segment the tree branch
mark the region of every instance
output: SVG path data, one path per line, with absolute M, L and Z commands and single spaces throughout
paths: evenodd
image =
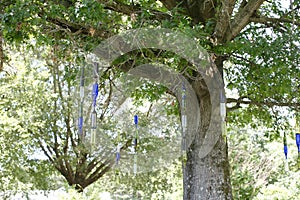
M 111 155 L 111 151 L 102 151 L 101 154 L 101 158 L 97 157 L 99 156 L 94 157 L 94 159 L 88 163 L 87 167 L 85 169 L 86 175 L 89 176 L 95 167 L 101 163 L 103 163 L 103 159 L 104 160 Z
M 300 107 L 300 103 L 298 102 L 284 102 L 272 101 L 268 100 L 260 101 L 252 100 L 244 96 L 243 97 L 239 97 L 238 99 L 231 98 L 227 98 L 227 103 L 235 103 L 237 104 L 232 107 L 229 107 L 228 110 L 229 111 L 239 108 L 241 108 L 240 104 L 248 105 L 265 106 L 270 107 L 270 108 L 275 106 L 284 107 Z
M 110 154 L 110 152 L 105 152 L 101 154 L 103 155 L 104 154 L 104 156 L 102 156 L 97 162 L 97 158 L 95 158 L 90 162 L 86 168 L 85 173 L 86 171 L 86 176 L 87 176 L 85 185 L 87 186 L 91 184 L 97 180 L 102 176 L 108 171 L 109 171 L 115 162 L 115 158 L 109 158 L 105 160 Z M 120 148 L 121 152 L 128 148 L 132 142 L 132 139 L 130 139 L 126 141 L 126 143 Z
M 113 82 L 109 76 L 108 80 L 109 78 L 109 89 L 108 96 L 104 102 L 102 112 L 100 116 L 100 117 L 101 122 L 104 118 L 104 114 L 105 115 L 108 109 L 111 102 L 113 90 L 112 83 Z
M 61 165 L 58 165 L 58 164 L 55 160 L 50 154 L 52 154 L 51 149 L 47 144 L 47 148 L 49 152 L 49 154 L 46 149 L 40 140 L 39 139 L 39 143 L 40 147 L 45 155 L 47 156 L 50 161 L 59 172 L 60 172 L 64 177 L 65 173 L 64 169 L 61 168 Z M 69 180 L 66 177 L 67 181 Z
M 54 161 L 52 157 L 47 151 L 40 140 L 39 141 L 39 145 L 43 152 L 47 157 L 49 159 L 51 163 L 55 164 Z M 50 150 L 49 152 L 51 153 Z M 48 149 L 49 151 L 49 148 Z
M 89 176 L 87 179 L 88 180 L 92 179 L 96 176 L 98 176 L 98 174 L 101 170 L 102 169 L 107 166 L 112 166 L 114 163 L 114 159 L 108 158 L 110 159 L 103 161 L 105 162 L 98 162 L 96 166 L 95 166 L 96 168 Z
M 259 17 L 252 17 L 249 19 L 250 21 L 251 22 L 265 24 L 269 25 L 271 22 L 271 24 L 288 23 L 294 24 L 300 26 L 300 21 L 295 20 L 286 18 L 272 18 L 261 16 Z
M 4 50 L 3 45 L 4 47 L 3 41 L 3 37 L 1 29 L 0 31 L 0 72 L 3 71 L 4 61 Z
M 231 22 L 228 29 L 227 29 L 225 37 L 225 41 L 229 41 L 236 37 L 244 27 L 248 24 L 251 17 L 252 17 L 256 10 L 260 9 L 259 8 L 265 0 L 250 0 L 246 3 L 245 7 L 242 3 L 238 12 L 235 16 L 233 20 Z
M 178 6 L 178 5 L 180 2 L 181 1 L 173 0 L 160 0 L 161 3 L 169 10 L 171 10 Z
M 104 29 L 97 28 L 92 26 L 89 26 L 82 24 L 71 22 L 64 19 L 58 18 L 52 18 L 47 16 L 46 20 L 51 23 L 59 27 L 63 28 L 63 30 L 69 33 L 75 34 L 76 35 L 81 34 L 95 36 L 95 37 L 108 38 L 113 35 L 111 33 Z M 43 18 L 43 14 L 39 13 L 38 15 Z
M 223 0 L 222 3 L 221 9 L 219 10 L 217 14 L 218 18 L 216 24 L 214 32 L 214 38 L 217 40 L 214 42 L 218 43 L 222 43 L 227 30 L 230 24 L 230 19 L 232 15 L 233 10 L 235 5 L 235 1 L 237 0 Z
M 67 180 L 69 179 L 69 181 L 73 183 L 74 181 L 74 176 L 72 167 L 69 162 L 68 159 L 68 158 L 65 154 L 63 159 L 64 161 L 64 163 L 66 168 L 65 169 L 69 178 L 67 178 Z
M 96 181 L 111 169 L 114 163 L 115 162 L 110 162 L 107 166 L 106 164 L 106 168 L 104 165 L 104 169 L 99 173 L 98 173 L 94 176 L 89 178 L 85 183 L 84 187 L 85 187 L 95 182 Z M 101 168 L 103 168 L 102 166 Z
M 120 13 L 130 16 L 131 14 L 136 13 L 141 10 L 141 7 L 136 5 L 129 5 L 119 1 L 119 0 L 112 1 L 110 0 L 96 0 L 100 3 L 103 4 L 105 9 L 107 9 Z
M 134 4 L 129 5 L 122 2 L 118 0 L 117 1 L 105 0 L 96 0 L 100 3 L 103 4 L 105 9 L 107 9 L 126 15 L 130 16 L 133 14 L 138 14 L 142 13 L 142 8 L 140 5 Z M 169 14 L 156 10 L 152 10 L 154 9 L 148 11 L 153 14 L 151 17 L 152 20 L 160 20 L 169 19 L 171 16 Z

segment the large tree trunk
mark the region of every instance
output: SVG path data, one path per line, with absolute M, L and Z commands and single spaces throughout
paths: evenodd
M 227 148 L 222 136 L 220 138 L 213 150 L 209 155 L 204 158 L 200 159 L 198 157 L 200 148 L 196 139 L 192 145 L 187 155 L 187 162 L 184 171 L 184 200 L 200 200 L 204 199 L 206 200 L 210 199 L 215 200 L 222 199 L 232 199 L 230 179 L 229 169 L 229 165 L 227 153 Z
M 192 85 L 199 100 L 201 120 L 199 123 L 200 127 L 195 136 L 187 152 L 187 161 L 184 167 L 184 200 L 209 200 L 207 199 L 217 200 L 232 199 L 229 165 L 227 146 L 221 133 L 215 145 L 213 142 L 214 147 L 210 153 L 204 158 L 199 157 L 203 140 L 210 123 L 212 110 L 211 107 L 211 101 L 209 92 L 203 89 L 197 83 Z M 222 132 L 222 131 L 221 127 L 214 130 L 218 131 Z M 222 68 L 220 65 L 218 68 Z

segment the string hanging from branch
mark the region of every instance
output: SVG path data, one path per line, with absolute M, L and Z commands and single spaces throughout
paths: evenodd
M 220 92 L 220 114 L 222 122 L 222 131 L 223 135 L 226 134 L 226 97 L 223 91 L 223 89 L 221 89 Z
M 78 124 L 79 138 L 83 139 L 84 135 L 83 134 L 83 111 L 84 95 L 84 78 L 85 80 L 84 73 L 84 68 L 83 66 L 81 70 L 80 81 L 80 94 L 79 111 Z
M 120 134 L 118 132 L 117 139 L 116 154 L 116 164 L 115 162 L 116 166 L 115 164 L 116 172 L 116 180 L 118 186 L 120 183 L 120 172 L 119 165 L 121 157 L 121 148 L 122 146 Z M 118 191 L 116 195 L 116 200 L 118 199 Z
M 95 64 L 94 65 L 93 75 L 94 83 L 92 89 L 92 105 L 91 122 L 91 142 L 90 140 L 91 146 L 92 151 L 96 144 L 96 140 L 97 122 L 97 118 L 96 105 L 98 94 L 99 87 L 98 82 L 99 74 L 98 76 L 99 70 L 99 68 L 97 63 Z
M 122 144 L 120 142 L 120 136 L 119 133 L 117 137 L 118 137 L 117 141 L 116 154 L 116 164 L 118 167 L 121 157 L 121 150 Z

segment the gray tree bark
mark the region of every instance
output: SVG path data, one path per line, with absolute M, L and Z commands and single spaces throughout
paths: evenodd
M 193 84 L 194 89 L 199 101 L 201 120 L 199 123 L 200 127 L 195 136 L 187 152 L 187 161 L 183 169 L 184 175 L 184 200 L 191 200 L 210 199 L 217 200 L 232 199 L 232 195 L 231 190 L 229 164 L 227 146 L 221 133 L 218 133 L 220 136 L 218 140 L 213 149 L 206 157 L 202 158 L 199 157 L 203 140 L 210 123 L 212 109 L 210 96 L 208 92 L 200 87 L 201 84 Z M 221 128 L 214 129 L 221 132 Z

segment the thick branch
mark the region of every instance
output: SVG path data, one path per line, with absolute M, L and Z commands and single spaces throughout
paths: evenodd
M 85 181 L 80 185 L 84 188 L 89 185 L 95 182 L 107 172 L 111 169 L 115 162 L 115 158 L 109 158 L 105 160 L 109 155 L 107 155 L 104 151 L 104 156 L 102 156 L 102 158 L 97 161 L 97 158 L 94 158 L 88 165 L 85 171 L 86 173 L 86 177 Z M 132 142 L 132 139 L 128 139 L 125 144 L 121 147 L 121 151 L 122 151 L 128 148 Z
M 124 3 L 120 1 L 102 0 L 97 0 L 99 3 L 103 4 L 105 9 L 107 9 L 126 15 L 130 16 L 133 14 L 138 14 L 142 13 L 142 10 L 140 5 L 134 4 L 129 5 Z M 154 20 L 160 20 L 169 19 L 171 16 L 169 14 L 155 10 L 149 10 L 152 14 L 151 19 Z
M 227 98 L 227 103 L 236 103 L 236 105 L 227 109 L 230 110 L 228 111 L 238 108 L 242 107 L 240 106 L 241 104 L 248 105 L 264 106 L 271 107 L 277 106 L 282 107 L 300 107 L 300 103 L 298 102 L 286 102 L 270 101 L 266 100 L 262 101 L 258 101 L 252 100 L 248 98 L 244 97 L 241 97 L 237 99 L 231 98 Z
M 180 2 L 181 1 L 175 0 L 160 0 L 161 3 L 169 10 L 171 10 L 175 8 Z
M 114 163 L 115 162 L 111 162 L 105 167 L 104 168 L 101 172 L 90 178 L 87 181 L 84 186 L 85 187 L 93 183 L 99 179 L 100 178 L 111 169 Z
M 74 175 L 72 167 L 69 162 L 68 160 L 69 158 L 65 155 L 63 159 L 64 159 L 65 167 L 66 167 L 65 169 L 69 178 L 66 177 L 66 178 L 69 182 L 73 183 L 74 179 L 74 178 L 73 174 Z
M 135 5 L 129 5 L 119 1 L 120 0 L 115 1 L 107 0 L 96 0 L 100 3 L 104 5 L 104 8 L 120 13 L 130 16 L 132 14 L 137 12 L 141 10 L 141 8 L 139 6 Z
M 98 177 L 98 174 L 101 173 L 102 169 L 108 167 L 106 166 L 110 166 L 111 167 L 114 163 L 114 159 L 110 159 L 106 160 L 103 162 L 96 163 L 98 164 L 94 167 L 97 168 L 89 175 L 90 176 L 85 179 L 89 182 L 95 178 L 96 177 Z
M 300 21 L 295 20 L 286 18 L 272 18 L 261 16 L 260 17 L 256 18 L 258 17 L 252 17 L 249 19 L 250 21 L 251 22 L 265 24 L 271 24 L 269 23 L 274 24 L 285 23 L 289 23 L 294 24 L 300 26 Z
M 81 24 L 68 21 L 64 19 L 58 18 L 52 18 L 47 16 L 47 21 L 55 25 L 64 29 L 64 31 L 77 35 L 80 34 L 95 36 L 97 36 L 103 38 L 107 38 L 111 36 L 112 36 L 111 33 L 104 29 L 102 29 L 94 27 Z M 39 15 L 41 18 L 43 14 L 39 14 Z
M 217 41 L 215 42 L 220 43 L 222 43 L 227 30 L 229 26 L 230 18 L 231 18 L 235 3 L 236 0 L 224 0 L 223 2 L 222 0 L 222 5 L 220 10 L 217 14 L 218 18 L 216 24 L 214 32 L 214 37 Z
M 203 1 L 196 0 L 190 0 L 188 1 L 184 1 L 182 2 L 187 2 L 187 5 L 184 4 L 180 7 L 186 7 L 188 12 L 187 12 L 190 17 L 192 17 L 192 18 L 195 23 L 200 23 L 198 22 L 205 23 L 209 20 L 213 19 L 216 15 L 217 6 L 218 2 L 217 0 L 201 0 Z
M 265 0 L 249 0 L 247 4 L 243 7 L 240 7 L 239 11 L 238 12 L 235 16 L 226 32 L 225 41 L 229 41 L 236 37 L 240 32 L 249 22 L 251 17 L 252 17 L 256 10 L 260 9 L 259 8 Z

